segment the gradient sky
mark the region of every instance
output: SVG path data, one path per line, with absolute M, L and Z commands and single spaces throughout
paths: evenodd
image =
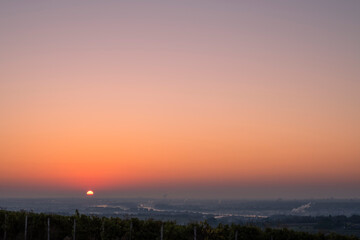
M 192 1 L 67 1 L 15 1 L 5 0 L 0 2 L 0 197 L 12 197 L 83 196 L 91 188 L 97 197 L 160 196 L 167 193 L 169 197 L 256 198 L 360 197 L 360 0 L 337 1 L 333 0 L 313 1 Z

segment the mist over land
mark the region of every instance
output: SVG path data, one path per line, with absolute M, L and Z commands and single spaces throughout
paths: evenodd
M 163 220 L 174 220 L 180 223 L 187 223 L 193 221 L 200 221 L 209 220 L 228 223 L 235 222 L 241 222 L 261 220 L 278 215 L 307 216 L 316 216 L 341 215 L 345 216 L 360 215 L 360 199 L 320 199 L 286 200 L 281 199 L 273 200 L 231 200 L 187 199 L 155 199 L 147 198 L 107 199 L 87 197 L 81 198 L 24 199 L 0 199 L 0 207 L 5 210 L 16 211 L 20 210 L 67 215 L 73 215 L 76 209 L 83 214 L 105 216 L 115 216 L 124 218 L 135 217 L 142 219 L 147 219 L 151 218 Z

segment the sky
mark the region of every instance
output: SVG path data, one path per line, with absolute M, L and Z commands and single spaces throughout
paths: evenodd
M 97 197 L 140 197 L 207 198 L 360 198 L 360 0 L 251 1 L 187 0 L 181 1 L 117 1 L 113 0 L 97 1 L 18 1 L 2 0 L 0 7 L 0 197 L 82 197 L 91 188 Z

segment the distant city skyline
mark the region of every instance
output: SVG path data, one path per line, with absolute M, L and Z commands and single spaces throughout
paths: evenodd
M 115 1 L 35 1 L 2 1 L 0 7 L 0 197 L 82 197 L 91 188 L 97 197 L 160 196 L 195 198 L 360 198 L 360 1 L 341 1 L 330 0 L 304 1 Z

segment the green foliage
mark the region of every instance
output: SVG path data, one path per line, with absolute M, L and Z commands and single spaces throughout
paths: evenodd
M 24 239 L 25 229 L 25 217 L 28 216 L 28 223 L 27 240 L 46 240 L 48 227 L 47 222 L 50 218 L 50 239 L 72 239 L 74 231 L 74 221 L 76 221 L 76 240 L 160 240 L 161 232 L 160 234 L 162 224 L 164 240 L 190 240 L 194 239 L 194 229 L 196 228 L 197 240 L 225 240 L 234 239 L 237 233 L 237 240 L 245 240 L 249 239 L 256 240 L 300 240 L 304 239 L 309 240 L 356 240 L 356 237 L 344 236 L 333 233 L 329 234 L 312 234 L 304 232 L 296 232 L 292 230 L 285 229 L 276 229 L 268 228 L 264 230 L 254 226 L 228 225 L 224 225 L 220 224 L 213 228 L 208 222 L 192 223 L 185 225 L 179 225 L 174 222 L 169 221 L 165 222 L 151 219 L 147 220 L 140 220 L 136 218 L 129 219 L 113 218 L 109 218 L 94 216 L 81 215 L 78 211 L 72 216 L 66 216 L 47 214 L 38 214 L 24 211 L 14 212 L 0 210 L 0 240 L 4 239 L 4 234 L 6 230 L 6 239 L 11 240 Z M 341 225 L 339 218 L 335 219 L 330 217 L 326 217 L 320 223 L 325 227 L 329 225 Z M 353 221 L 360 221 L 355 216 Z

